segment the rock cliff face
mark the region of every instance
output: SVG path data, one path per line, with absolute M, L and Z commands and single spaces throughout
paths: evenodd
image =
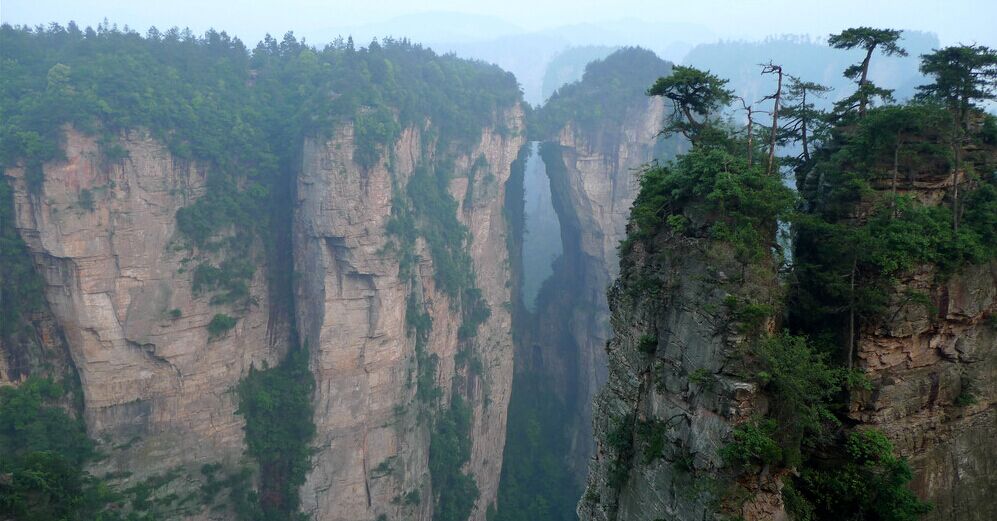
M 874 391 L 853 401 L 849 417 L 883 431 L 893 442 L 899 454 L 909 459 L 914 475 L 912 490 L 935 506 L 924 520 L 985 520 L 997 518 L 997 506 L 991 497 L 997 486 L 993 462 L 997 460 L 997 383 L 997 262 L 969 266 L 948 277 L 933 266 L 925 265 L 898 281 L 893 301 L 881 323 L 863 327 L 857 343 L 858 367 L 870 378 Z M 942 204 L 952 180 L 947 171 L 936 171 L 928 165 L 913 174 L 915 181 L 906 193 L 928 204 Z M 930 304 L 910 300 L 910 294 L 926 295 Z M 968 181 L 960 173 L 960 182 Z
M 473 519 L 481 519 L 496 493 L 504 443 L 506 410 L 511 387 L 512 353 L 508 252 L 502 206 L 510 166 L 523 143 L 523 111 L 517 107 L 502 115 L 501 127 L 483 129 L 480 140 L 454 161 L 450 193 L 459 203 L 458 218 L 473 238 L 470 249 L 480 291 L 491 312 L 471 342 L 471 355 L 481 362 L 480 375 L 457 367 L 461 317 L 454 302 L 436 287 L 432 257 L 424 240 L 416 243 L 415 287 L 400 275 L 401 255 L 389 248 L 386 227 L 397 193 L 420 164 L 430 161 L 421 129 L 409 128 L 372 168 L 360 168 L 353 160 L 355 144 L 351 126 L 341 126 L 328 141 L 306 140 L 294 219 L 294 249 L 298 326 L 311 352 L 317 386 L 314 398 L 317 452 L 302 494 L 304 510 L 319 519 L 432 518 L 433 495 L 427 466 L 431 425 L 415 400 L 416 345 L 406 320 L 407 298 L 416 293 L 434 323 L 425 350 L 438 357 L 437 382 L 448 404 L 453 389 L 465 396 L 473 411 L 471 458 L 467 466 L 481 493 Z M 46 284 L 45 294 L 55 320 L 35 316 L 37 337 L 19 343 L 36 348 L 4 346 L 3 379 L 16 381 L 42 352 L 57 362 L 61 327 L 81 381 L 88 432 L 111 457 L 97 464 L 93 472 L 129 472 L 136 481 L 186 467 L 189 474 L 206 462 L 236 465 L 245 448 L 234 388 L 253 366 L 275 365 L 287 349 L 286 332 L 270 321 L 265 264 L 260 255 L 250 289 L 252 305 L 242 310 L 216 305 L 192 290 L 191 253 L 177 234 L 175 213 L 205 192 L 205 173 L 196 165 L 181 164 L 159 143 L 136 130 L 118 140 L 128 155 L 121 163 L 106 164 L 96 140 L 68 128 L 65 143 L 66 161 L 44 165 L 44 184 L 38 193 L 30 192 L 23 170 L 6 171 L 13 188 L 17 225 Z M 239 318 L 235 328 L 212 336 L 208 324 L 221 311 Z M 402 501 L 403 495 L 415 491 L 423 501 Z
M 613 337 L 607 345 L 609 373 L 606 386 L 595 399 L 593 421 L 597 447 L 590 464 L 586 491 L 577 508 L 581 520 L 711 520 L 719 510 L 730 477 L 724 474 L 720 452 L 733 426 L 766 411 L 766 403 L 755 385 L 745 380 L 736 363 L 747 342 L 728 306 L 729 298 L 751 298 L 768 305 L 777 305 L 780 294 L 773 267 L 744 270 L 729 248 L 707 239 L 686 238 L 664 232 L 647 244 L 636 244 L 622 261 L 623 271 L 609 293 Z M 731 514 L 754 520 L 786 519 L 774 477 L 741 484 L 756 493 L 755 498 Z M 736 273 L 747 273 L 742 280 Z
M 470 248 L 478 287 L 491 312 L 473 340 L 470 352 L 482 362 L 481 376 L 456 368 L 461 318 L 447 294 L 437 288 L 432 255 L 422 238 L 416 242 L 414 278 L 402 277 L 400 252 L 390 247 L 386 228 L 400 193 L 416 169 L 434 159 L 424 151 L 435 149 L 423 129 L 408 127 L 373 166 L 364 169 L 353 160 L 354 138 L 352 127 L 342 126 L 326 141 L 306 141 L 303 168 L 298 184 L 298 208 L 294 221 L 299 329 L 310 351 L 317 385 L 315 399 L 316 447 L 312 469 L 302 490 L 303 510 L 322 520 L 431 519 L 433 495 L 428 467 L 430 426 L 416 398 L 415 374 L 419 372 L 416 340 L 406 321 L 407 300 L 411 294 L 432 319 L 432 329 L 424 349 L 438 358 L 436 383 L 449 403 L 452 390 L 463 394 L 473 409 L 472 452 L 468 468 L 481 492 L 472 519 L 481 520 L 496 495 L 504 445 L 506 411 L 512 379 L 512 349 L 508 255 L 502 207 L 510 166 L 524 142 L 522 112 L 518 107 L 503 114 L 505 132 L 484 128 L 479 141 L 454 161 L 449 193 L 459 202 L 458 217 L 473 237 Z M 423 501 L 406 501 L 415 491 Z
M 571 458 L 579 476 L 583 475 L 591 449 L 591 422 L 590 409 L 593 397 L 606 379 L 605 344 L 610 335 L 609 314 L 605 290 L 618 274 L 617 246 L 624 237 L 629 210 L 638 190 L 636 173 L 640 166 L 652 160 L 658 143 L 657 136 L 666 112 L 661 98 L 648 98 L 639 106 L 631 107 L 622 125 L 601 127 L 593 131 L 579 128 L 570 122 L 561 129 L 557 141 L 543 144 L 543 156 L 551 183 L 552 200 L 561 224 L 563 253 L 556 266 L 554 275 L 541 294 L 533 343 L 554 347 L 537 352 L 541 359 L 531 363 L 525 356 L 524 363 L 540 366 L 567 401 L 576 404 L 578 423 L 567 431 L 573 435 Z
M 249 289 L 256 305 L 238 311 L 209 304 L 210 296 L 193 294 L 189 250 L 177 241 L 175 212 L 204 193 L 204 172 L 195 165 L 181 165 L 163 146 L 139 131 L 130 132 L 117 141 L 129 156 L 116 164 L 106 164 L 95 139 L 68 128 L 65 134 L 65 161 L 44 165 L 44 183 L 36 194 L 29 190 L 23 170 L 9 169 L 6 173 L 14 189 L 17 225 L 45 282 L 45 297 L 66 338 L 82 387 L 87 430 L 109 457 L 97 464 L 98 470 L 131 472 L 135 480 L 161 474 L 181 466 L 214 462 L 235 463 L 243 452 L 243 419 L 235 414 L 236 402 L 232 389 L 252 364 L 275 363 L 284 346 L 269 340 L 265 269 L 258 269 Z M 240 318 L 233 330 L 213 338 L 207 324 L 222 310 Z

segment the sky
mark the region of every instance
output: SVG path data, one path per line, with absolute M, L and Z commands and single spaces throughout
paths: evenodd
M 997 48 L 997 0 L 818 0 L 807 3 L 797 0 L 507 0 L 291 0 L 269 1 L 157 0 L 0 0 L 0 19 L 5 23 L 34 25 L 75 20 L 81 26 L 98 24 L 103 19 L 144 32 L 152 24 L 163 30 L 172 26 L 189 27 L 198 33 L 210 28 L 225 30 L 252 45 L 268 32 L 279 36 L 290 29 L 316 43 L 338 32 L 361 32 L 360 27 L 368 24 L 428 36 L 435 31 L 446 33 L 448 27 L 434 27 L 433 17 L 411 17 L 390 26 L 383 23 L 397 17 L 429 12 L 460 13 L 485 16 L 477 31 L 487 33 L 535 32 L 574 24 L 597 24 L 629 18 L 661 24 L 686 24 L 708 36 L 703 39 L 757 39 L 786 33 L 822 36 L 848 27 L 862 25 L 920 30 L 936 33 L 943 45 L 974 42 Z

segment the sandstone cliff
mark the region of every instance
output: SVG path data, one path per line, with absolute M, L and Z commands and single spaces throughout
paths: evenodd
M 29 190 L 22 169 L 8 169 L 6 173 L 15 191 L 17 225 L 45 282 L 45 296 L 68 342 L 69 352 L 81 382 L 87 430 L 109 457 L 95 464 L 94 474 L 114 471 L 131 484 L 184 467 L 191 476 L 201 464 L 219 462 L 234 466 L 243 453 L 243 419 L 237 415 L 233 388 L 253 364 L 276 363 L 284 346 L 270 341 L 265 269 L 258 269 L 249 289 L 254 304 L 243 309 L 211 305 L 209 295 L 195 295 L 192 289 L 191 251 L 176 234 L 175 212 L 203 193 L 205 177 L 202 169 L 176 161 L 164 146 L 136 129 L 117 140 L 128 156 L 112 165 L 103 160 L 97 141 L 70 128 L 65 131 L 65 160 L 44 165 L 44 183 L 37 194 Z M 211 335 L 208 326 L 215 315 L 223 310 L 239 318 L 236 327 L 221 335 Z
M 909 459 L 914 475 L 912 490 L 935 506 L 923 519 L 930 520 L 987 520 L 997 517 L 997 506 L 991 497 L 997 486 L 993 462 L 997 460 L 997 383 L 997 261 L 963 267 L 954 274 L 942 273 L 935 265 L 923 265 L 896 281 L 891 300 L 882 320 L 861 328 L 856 348 L 858 366 L 873 383 L 872 391 L 854 399 L 848 416 L 862 425 L 879 428 L 892 440 L 899 454 Z M 951 204 L 953 175 L 928 161 L 914 167 L 900 191 L 930 205 Z M 969 151 L 968 158 L 983 172 L 996 158 L 992 146 Z M 964 190 L 972 184 L 965 172 L 957 173 Z M 886 181 L 875 187 L 884 192 L 892 188 Z M 914 299 L 911 295 L 922 295 L 927 299 Z
M 473 410 L 472 453 L 468 468 L 481 493 L 472 519 L 483 520 L 487 505 L 494 503 L 505 437 L 505 418 L 512 377 L 512 349 L 508 255 L 502 207 L 511 164 L 523 143 L 523 113 L 518 107 L 501 114 L 503 133 L 496 128 L 483 128 L 480 140 L 454 160 L 449 192 L 460 205 L 457 215 L 472 237 L 470 251 L 478 287 L 491 312 L 471 343 L 471 357 L 480 361 L 480 375 L 458 365 L 460 317 L 451 298 L 437 287 L 432 254 L 422 238 L 415 242 L 413 278 L 402 276 L 402 253 L 393 247 L 386 227 L 414 170 L 434 160 L 425 129 L 408 127 L 371 168 L 360 167 L 353 159 L 354 137 L 351 126 L 340 127 L 327 141 L 308 140 L 305 144 L 303 170 L 298 182 L 298 209 L 294 222 L 299 328 L 310 350 L 317 386 L 315 398 L 316 452 L 302 495 L 303 510 L 322 520 L 431 519 L 433 506 L 428 462 L 431 424 L 417 397 L 416 374 L 425 371 L 406 317 L 409 296 L 432 318 L 432 328 L 424 348 L 428 357 L 436 357 L 435 385 L 443 391 L 443 403 L 449 403 L 452 391 L 463 393 Z

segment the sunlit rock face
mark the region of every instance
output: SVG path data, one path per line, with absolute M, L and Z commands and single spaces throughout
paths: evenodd
M 415 244 L 417 262 L 410 277 L 402 275 L 401 253 L 391 248 L 386 227 L 398 198 L 415 169 L 432 161 L 426 129 L 409 127 L 372 167 L 362 167 L 354 161 L 355 139 L 352 127 L 342 126 L 327 140 L 305 141 L 294 226 L 294 238 L 298 327 L 309 350 L 317 385 L 314 400 L 317 432 L 312 467 L 302 491 L 303 510 L 322 520 L 431 519 L 433 493 L 428 467 L 431 422 L 416 395 L 415 376 L 419 370 L 414 336 L 406 322 L 407 299 L 411 299 L 432 318 L 432 329 L 424 349 L 437 357 L 436 384 L 443 392 L 444 405 L 459 391 L 473 409 L 472 453 L 468 468 L 481 493 L 471 519 L 483 520 L 488 505 L 494 503 L 501 467 L 507 407 L 512 379 L 512 348 L 507 230 L 503 212 L 505 184 L 522 143 L 523 112 L 518 106 L 501 115 L 503 131 L 486 127 L 470 150 L 457 154 L 448 190 L 458 204 L 457 219 L 469 229 L 476 284 L 492 312 L 471 341 L 458 339 L 461 316 L 450 297 L 437 287 L 431 251 L 421 237 Z M 470 342 L 471 355 L 482 362 L 479 371 L 472 371 L 455 361 L 462 342 Z M 416 490 L 420 502 L 402 500 Z
M 260 262 L 248 289 L 254 305 L 238 309 L 210 304 L 210 295 L 196 295 L 192 290 L 192 268 L 189 249 L 178 239 L 175 212 L 204 194 L 205 172 L 199 165 L 180 162 L 161 144 L 138 129 L 122 135 L 117 142 L 127 153 L 127 158 L 109 165 L 102 160 L 96 138 L 66 128 L 64 150 L 66 160 L 44 165 L 44 183 L 36 193 L 29 190 L 22 169 L 9 169 L 5 172 L 15 192 L 16 223 L 46 284 L 45 295 L 57 323 L 65 335 L 73 364 L 81 381 L 87 431 L 108 457 L 96 463 L 93 473 L 130 473 L 134 481 L 184 467 L 199 468 L 204 462 L 236 465 L 244 450 L 242 417 L 235 414 L 238 402 L 233 390 L 252 365 L 274 364 L 286 348 L 279 335 L 270 335 L 265 263 Z M 239 318 L 234 328 L 221 335 L 211 336 L 208 325 L 218 312 Z

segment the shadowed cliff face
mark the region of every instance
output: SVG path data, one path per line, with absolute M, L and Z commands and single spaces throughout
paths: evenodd
M 610 337 L 609 312 L 605 292 L 618 273 L 617 246 L 624 237 L 629 210 L 637 191 L 637 170 L 654 157 L 658 131 L 665 114 L 664 105 L 660 99 L 646 99 L 628 112 L 632 117 L 621 127 L 601 127 L 594 136 L 569 123 L 560 131 L 557 141 L 544 143 L 542 152 L 551 182 L 552 198 L 560 222 L 564 252 L 556 262 L 553 277 L 546 283 L 539 297 L 535 343 L 550 347 L 541 351 L 542 367 L 556 383 L 562 398 L 575 405 L 577 424 L 568 430 L 573 440 L 570 460 L 581 476 L 591 450 L 591 399 L 606 380 L 605 342 Z
M 483 519 L 487 505 L 494 502 L 500 468 L 512 374 L 512 347 L 508 256 L 502 206 L 510 166 L 522 144 L 522 111 L 515 107 L 504 115 L 505 134 L 485 128 L 478 143 L 455 160 L 449 188 L 454 201 L 461 201 L 457 216 L 473 237 L 470 247 L 477 283 L 492 313 L 472 340 L 458 338 L 461 319 L 450 296 L 437 287 L 432 255 L 422 239 L 415 244 L 416 263 L 411 280 L 401 273 L 402 253 L 392 250 L 385 230 L 397 200 L 397 187 L 404 187 L 417 168 L 432 161 L 424 131 L 409 127 L 378 162 L 367 170 L 352 162 L 353 130 L 344 126 L 326 142 L 306 142 L 295 224 L 296 269 L 298 273 L 299 327 L 311 352 L 317 383 L 315 419 L 318 433 L 312 469 L 303 490 L 304 510 L 321 519 L 339 520 L 374 519 L 383 514 L 395 518 L 430 518 L 432 501 L 413 503 L 397 499 L 416 491 L 421 498 L 433 498 L 428 468 L 430 430 L 413 381 L 423 368 L 405 315 L 410 294 L 432 320 L 432 329 L 423 348 L 428 356 L 436 358 L 435 384 L 442 390 L 444 403 L 451 401 L 451 391 L 465 396 L 473 411 L 472 452 L 468 467 L 481 493 L 473 519 Z M 466 348 L 481 367 L 470 369 L 457 360 L 458 351 Z

